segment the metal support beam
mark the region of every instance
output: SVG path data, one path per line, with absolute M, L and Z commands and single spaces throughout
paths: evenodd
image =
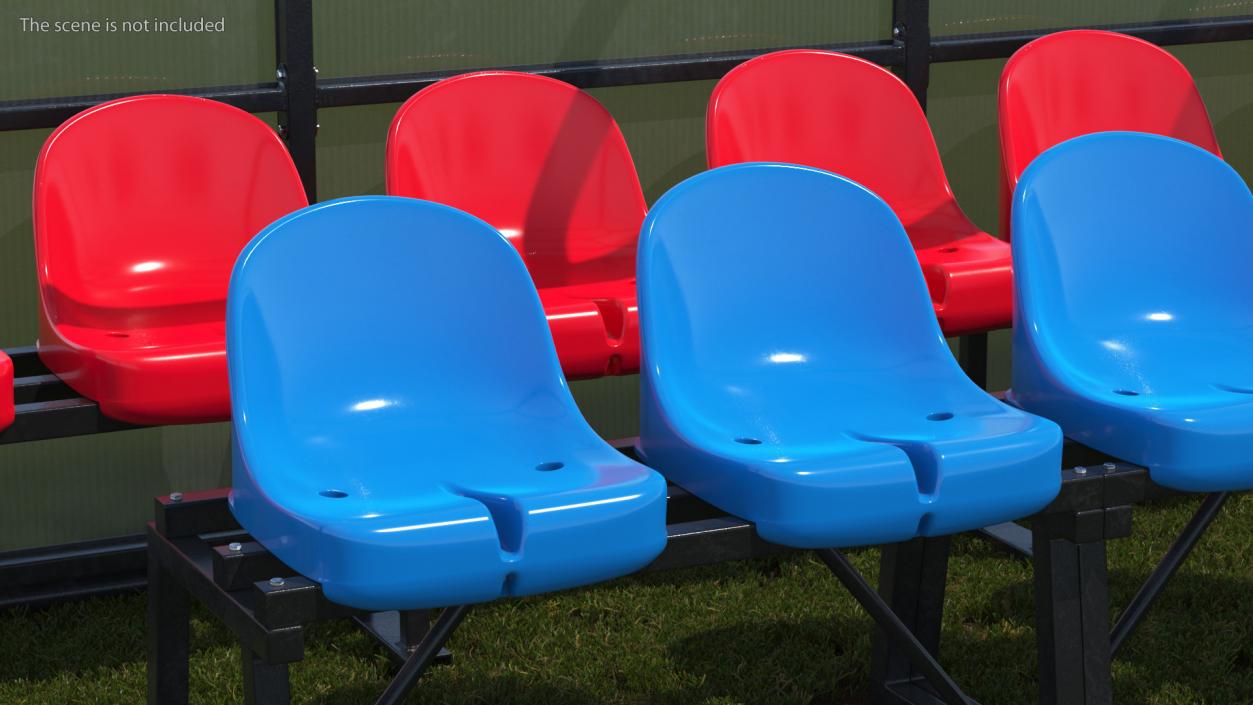
M 979 529 L 980 533 L 1022 557 L 1031 558 L 1033 554 L 1032 533 L 1030 529 L 1014 522 L 1006 522 Z
M 316 136 L 318 130 L 316 70 L 314 63 L 313 34 L 313 0 L 275 0 L 275 21 L 277 62 L 276 77 L 285 97 L 283 109 L 279 114 L 280 133 L 286 141 L 294 163 L 303 182 L 309 203 L 317 201 Z
M 469 610 L 469 606 L 461 605 L 445 609 L 427 634 L 406 661 L 396 676 L 377 701 L 377 705 L 400 705 L 426 669 L 435 659 Z
M 148 564 L 147 641 L 147 701 L 149 705 L 183 705 L 188 702 L 189 690 L 190 605 L 189 595 L 161 565 L 154 561 Z
M 893 23 L 892 34 L 894 45 L 903 50 L 903 59 L 896 67 L 896 73 L 914 94 L 921 107 L 926 111 L 929 80 L 931 39 L 930 22 L 930 0 L 893 0 Z
M 888 638 L 903 651 L 906 656 L 938 694 L 942 702 L 948 705 L 973 705 L 974 701 L 970 700 L 915 635 L 840 551 L 833 549 L 819 549 L 817 554 L 875 621 Z
M 880 561 L 879 592 L 885 602 L 926 651 L 934 656 L 939 654 L 944 598 L 951 538 L 946 537 L 920 538 L 883 547 Z M 871 699 L 878 705 L 898 702 L 898 694 L 903 686 L 925 686 L 925 676 L 913 664 L 910 658 L 886 632 L 881 630 L 876 636 L 872 652 L 871 671 Z
M 1219 513 L 1228 496 L 1226 491 L 1207 495 L 1194 515 L 1116 622 L 1111 635 L 1111 657 L 1116 654 L 1137 627 L 1155 600 L 1192 551 Z
M 982 388 L 986 389 L 988 385 L 988 333 L 984 332 L 960 336 L 958 349 L 959 363 L 969 378 Z

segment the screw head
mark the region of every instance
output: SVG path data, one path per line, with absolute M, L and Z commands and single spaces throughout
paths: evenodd
M 183 498 L 182 492 L 172 492 L 169 496 L 169 500 L 174 503 L 181 502 Z
M 286 76 L 286 71 L 285 67 L 279 66 L 276 71 L 276 80 L 280 81 L 284 80 Z
M 1087 468 L 1082 466 L 1076 466 L 1073 470 L 1076 475 L 1087 475 Z
M 282 587 L 285 583 L 285 579 L 281 577 L 272 577 L 269 581 L 269 585 L 276 587 Z
M 892 30 L 892 35 L 894 39 L 900 39 L 903 34 L 903 27 L 899 25 L 895 25 Z
M 232 552 L 238 552 L 242 551 L 242 544 L 238 542 L 232 542 L 228 544 L 228 550 Z

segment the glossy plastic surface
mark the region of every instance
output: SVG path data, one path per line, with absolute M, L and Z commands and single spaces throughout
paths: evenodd
M 1006 406 L 975 386 L 957 365 L 931 312 L 924 283 L 905 233 L 887 204 L 862 186 L 830 173 L 801 166 L 757 163 L 723 167 L 688 179 L 655 203 L 642 232 L 639 264 L 643 361 L 641 447 L 648 464 L 708 502 L 753 521 L 766 540 L 799 547 L 852 546 L 947 534 L 1029 515 L 1054 498 L 1060 486 L 1061 433 L 1055 424 Z
M 1149 134 L 1111 132 L 1075 138 L 1045 152 L 1024 172 L 1014 199 L 1014 258 L 1018 275 L 1012 401 L 1059 422 L 1067 435 L 1089 446 L 1148 468 L 1154 482 L 1181 490 L 1204 492 L 1253 488 L 1253 311 L 1253 284 L 1246 267 L 1253 255 L 1253 198 L 1240 176 L 1218 157 L 1187 143 Z
M 14 419 L 14 375 L 12 361 L 4 352 L 0 350 L 0 431 L 12 423 Z
M 710 167 L 742 162 L 774 161 L 800 164 L 828 170 L 863 184 L 886 201 L 904 225 L 926 277 L 936 314 L 946 335 L 954 335 L 1008 326 L 1011 320 L 1012 276 L 1008 244 L 979 230 L 962 212 L 947 181 L 932 133 L 921 108 L 908 88 L 885 68 L 845 54 L 815 50 L 792 50 L 768 54 L 745 62 L 728 73 L 715 88 L 707 112 L 707 150 Z
M 478 216 L 497 228 L 519 250 L 538 288 L 564 370 L 571 378 L 635 372 L 638 368 L 638 326 L 634 274 L 635 243 L 647 207 L 627 145 L 611 115 L 595 99 L 567 83 L 540 76 L 513 72 L 482 72 L 445 79 L 415 94 L 395 115 L 388 138 L 386 158 L 388 193 L 445 203 Z
M 999 91 L 999 125 L 1002 157 L 1001 232 L 1008 238 L 1010 222 L 1009 200 L 1023 171 L 1037 155 L 1065 140 L 1084 134 L 1105 131 L 1135 131 L 1165 135 L 1190 142 L 1219 155 L 1220 151 L 1205 105 L 1188 70 L 1168 52 L 1146 41 L 1123 34 L 1096 30 L 1068 30 L 1047 35 L 1023 46 L 1004 65 Z
M 51 134 L 39 154 L 34 187 L 34 234 L 41 308 L 39 354 L 46 365 L 79 393 L 98 402 L 105 415 L 135 423 L 187 423 L 227 419 L 229 412 L 223 326 L 228 278 L 234 260 L 248 240 L 274 219 L 307 204 L 300 179 L 281 140 L 270 127 L 248 113 L 218 102 L 182 96 L 152 95 L 110 101 L 76 115 Z
M 325 202 L 288 216 L 263 231 L 245 250 L 231 279 L 227 334 L 236 448 L 231 506 L 241 525 L 284 562 L 321 583 L 329 599 L 363 609 L 407 609 L 468 603 L 566 588 L 620 576 L 645 566 L 665 545 L 665 483 L 660 475 L 626 458 L 599 438 L 577 410 L 558 363 L 535 289 L 517 253 L 488 224 L 453 208 L 418 200 L 375 196 Z

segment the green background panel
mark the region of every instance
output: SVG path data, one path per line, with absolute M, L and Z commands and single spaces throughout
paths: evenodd
M 3 0 L 0 4 L 0 100 L 12 100 L 274 82 L 274 4 L 257 0 Z M 218 33 L 122 32 L 122 21 L 189 18 L 224 19 L 224 31 Z M 91 33 L 28 32 L 21 29 L 23 16 L 51 21 L 110 20 L 118 22 L 118 31 Z
M 1125 24 L 1141 24 L 1244 15 L 1253 11 L 1253 0 L 1010 0 L 936 0 L 931 3 L 931 27 L 934 36 L 973 34 L 1098 25 Z
M 836 2 L 829 0 L 536 0 L 524 2 L 503 0 L 384 0 L 365 4 L 352 0 L 320 0 L 315 9 L 315 54 L 322 77 L 340 77 L 547 63 L 567 61 L 726 51 L 794 45 L 871 41 L 887 37 L 891 6 L 887 0 Z
M 356 3 L 320 0 L 316 4 L 318 60 L 322 77 L 759 47 L 758 36 L 775 37 L 764 45 L 872 40 L 889 23 L 888 3 L 747 2 L 604 2 L 593 0 Z M 270 2 L 35 2 L 19 0 L 6 3 L 0 21 L 0 99 L 266 81 L 273 77 L 272 6 Z M 151 511 L 150 497 L 163 492 L 222 486 L 229 481 L 228 431 L 224 424 L 156 429 L 0 447 L 0 465 L 9 490 L 0 495 L 0 550 L 138 532 Z M 994 233 L 997 223 L 997 148 L 995 92 L 1003 60 L 933 64 L 928 114 L 958 199 L 976 223 Z M 592 90 L 618 119 L 632 151 L 649 201 L 704 166 L 703 117 L 712 81 Z M 0 346 L 28 345 L 35 338 L 37 301 L 31 251 L 30 188 L 35 158 L 47 129 L 0 134 Z M 933 28 L 937 34 L 1104 22 L 1143 21 L 1248 12 L 1253 3 L 1045 3 L 947 0 L 933 3 Z M 1253 168 L 1253 41 L 1171 48 L 1195 75 L 1215 123 L 1226 158 L 1248 179 Z M 386 130 L 396 104 L 322 110 L 318 140 L 319 188 L 321 198 L 383 192 L 383 150 Z M 69 18 L 74 12 L 209 15 L 211 9 L 234 18 L 227 34 L 206 40 L 137 35 L 128 42 L 84 42 L 79 38 L 18 37 L 15 18 L 28 13 Z M 638 410 L 636 376 L 573 383 L 576 398 L 596 428 L 608 438 L 635 434 Z M 1008 333 L 992 334 L 991 387 L 1009 385 Z

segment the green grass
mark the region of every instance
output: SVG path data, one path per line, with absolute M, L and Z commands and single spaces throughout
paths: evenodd
M 806 553 L 781 558 L 648 575 L 544 597 L 500 602 L 474 609 L 451 642 L 456 664 L 430 670 L 409 703 L 652 703 L 699 704 L 747 703 L 864 704 L 873 625 L 820 563 Z M 1253 495 L 1231 499 L 1212 529 L 1129 643 L 1115 667 L 1116 700 L 1121 703 L 1228 705 L 1253 702 Z M 138 703 L 145 694 L 144 596 L 130 595 L 0 615 L 0 704 Z M 977 538 L 965 536 L 954 542 L 941 659 L 972 695 L 986 705 L 1036 703 L 1031 573 L 1028 564 Z M 293 697 L 299 703 L 372 703 L 394 670 L 379 648 L 348 622 L 314 626 L 307 635 L 307 659 L 292 667 Z M 1124 605 L 1198 503 L 1191 497 L 1136 508 L 1134 536 L 1109 545 L 1112 602 Z M 242 702 L 239 656 L 230 634 L 199 608 L 193 615 L 192 702 L 213 704 Z M 852 551 L 853 561 L 872 579 L 877 571 L 878 550 Z

